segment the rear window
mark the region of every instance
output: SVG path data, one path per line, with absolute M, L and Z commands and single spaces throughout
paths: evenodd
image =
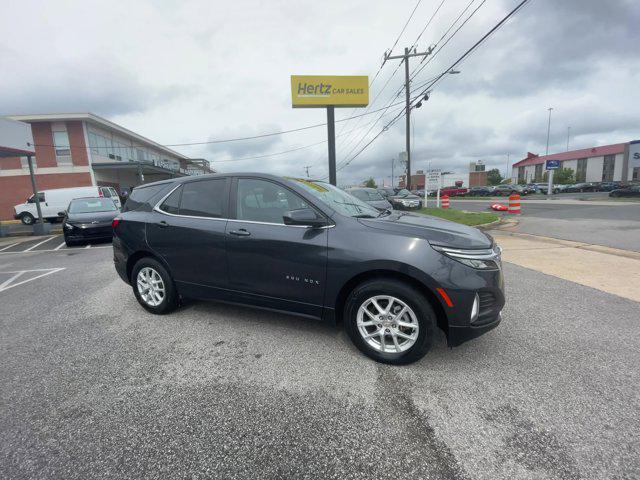
M 117 208 L 112 200 L 108 198 L 99 198 L 76 199 L 71 201 L 68 210 L 69 213 L 86 213 L 105 212 L 116 211 Z
M 168 183 L 137 187 L 132 190 L 130 195 L 127 199 L 123 211 L 128 211 L 137 210 L 144 205 L 151 207 L 153 204 L 153 200 L 158 201 L 161 194 L 166 192 L 174 184 Z

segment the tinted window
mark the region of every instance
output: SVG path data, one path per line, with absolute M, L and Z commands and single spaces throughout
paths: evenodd
M 157 203 L 159 195 L 169 189 L 173 185 L 170 183 L 165 183 L 165 184 L 137 187 L 132 190 L 124 206 L 123 211 L 129 211 L 138 209 L 143 205 L 152 202 L 155 198 Z
M 101 188 L 101 191 L 104 197 L 110 198 L 112 195 L 111 196 L 111 191 L 107 188 Z
M 294 210 L 308 207 L 307 203 L 300 197 L 296 194 L 285 188 L 269 181 L 253 179 L 239 179 L 237 193 L 237 219 L 242 220 L 283 224 L 283 214 L 290 210 Z
M 179 214 L 180 198 L 182 191 L 182 186 L 180 186 L 169 195 L 165 200 L 160 207 L 160 209 L 168 213 L 175 214 Z
M 179 213 L 183 215 L 219 218 L 224 216 L 227 195 L 226 188 L 226 179 L 222 178 L 220 179 L 215 179 L 185 183 L 182 188 Z

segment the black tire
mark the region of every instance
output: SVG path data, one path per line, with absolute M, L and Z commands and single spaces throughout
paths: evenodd
M 156 260 L 150 257 L 142 257 L 135 265 L 132 271 L 131 282 L 135 297 L 143 308 L 152 313 L 157 314 L 164 314 L 169 313 L 177 308 L 178 304 L 178 297 L 173 280 L 168 272 L 162 264 Z M 161 303 L 156 306 L 152 306 L 146 303 L 142 298 L 138 289 L 137 280 L 138 274 L 144 267 L 149 267 L 156 271 L 161 278 L 165 289 L 165 294 Z
M 20 218 L 22 223 L 25 225 L 33 225 L 35 222 L 35 217 L 31 214 L 27 212 L 26 212 L 22 214 Z
M 65 245 L 68 247 L 78 246 L 78 242 L 70 241 L 72 240 L 67 240 L 67 238 L 65 238 Z
M 422 293 L 406 283 L 391 279 L 373 279 L 360 284 L 351 292 L 346 301 L 344 311 L 344 321 L 345 329 L 354 344 L 363 353 L 378 362 L 399 365 L 407 364 L 417 361 L 426 355 L 431 348 L 437 323 L 436 316 L 431 306 Z M 405 351 L 397 353 L 386 353 L 375 349 L 366 343 L 359 331 L 357 324 L 357 316 L 360 306 L 369 299 L 377 295 L 389 295 L 397 298 L 410 307 L 414 312 L 419 326 L 417 339 L 413 345 Z

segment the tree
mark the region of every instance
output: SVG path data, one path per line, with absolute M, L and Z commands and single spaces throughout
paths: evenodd
M 501 172 L 497 169 L 492 169 L 487 172 L 487 179 L 488 185 L 498 185 L 502 182 L 503 178 L 500 173 Z
M 370 178 L 366 180 L 363 182 L 363 186 L 369 188 L 377 188 L 377 185 L 373 177 L 370 177 Z
M 569 168 L 559 169 L 555 170 L 553 177 L 553 183 L 557 185 L 558 184 L 571 184 L 575 183 L 574 170 Z M 548 182 L 548 172 L 545 171 L 543 178 L 545 182 Z

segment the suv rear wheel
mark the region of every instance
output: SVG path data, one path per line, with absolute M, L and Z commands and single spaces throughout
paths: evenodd
M 172 279 L 167 271 L 159 262 L 150 257 L 146 257 L 139 260 L 135 265 L 132 272 L 131 282 L 134 292 L 136 298 L 143 308 L 152 313 L 159 314 L 169 313 L 177 307 L 178 303 L 177 293 L 174 286 Z
M 393 364 L 406 364 L 419 360 L 428 352 L 432 344 L 436 323 L 436 316 L 428 301 L 420 292 L 405 283 L 390 279 L 376 279 L 362 283 L 351 292 L 345 304 L 345 328 L 352 341 L 363 353 L 379 362 Z

